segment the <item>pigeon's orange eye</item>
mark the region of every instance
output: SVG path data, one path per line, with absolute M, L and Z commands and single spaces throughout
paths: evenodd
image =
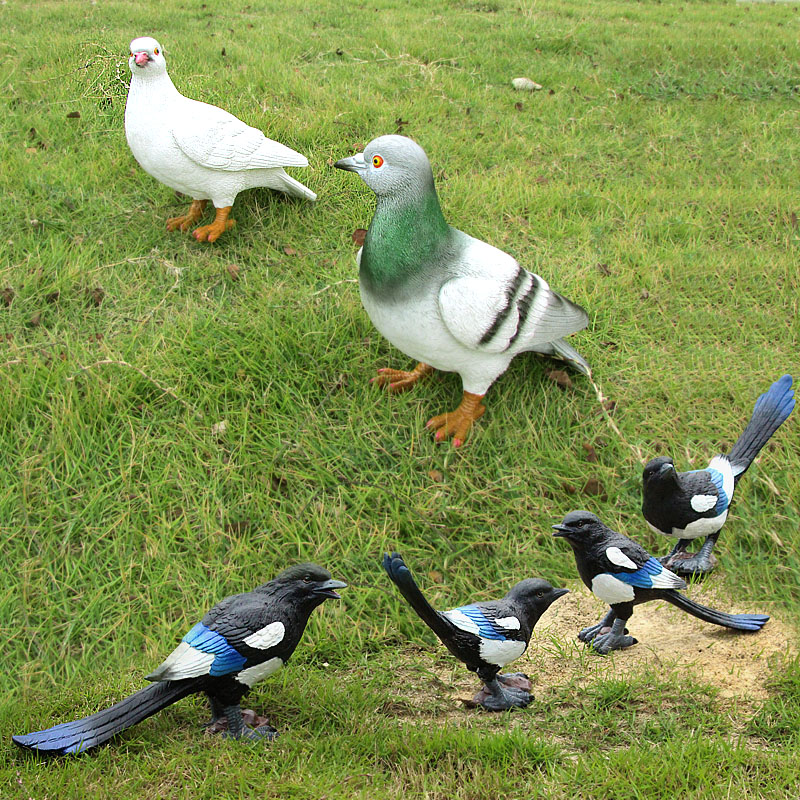
M 375 155 L 372 160 L 372 163 L 375 168 L 379 168 L 383 165 L 384 161 L 384 160 L 381 156 L 377 155 Z
M 159 48 L 154 48 L 154 55 L 159 55 Z

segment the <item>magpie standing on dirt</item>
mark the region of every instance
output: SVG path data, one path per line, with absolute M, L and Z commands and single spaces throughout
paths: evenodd
M 757 399 L 750 421 L 728 454 L 715 456 L 705 469 L 677 473 L 671 458 L 659 457 L 650 461 L 643 470 L 643 514 L 649 526 L 658 533 L 677 538 L 674 548 L 662 561 L 668 567 L 684 575 L 705 574 L 713 570 L 716 560 L 712 555 L 713 548 L 726 519 L 736 484 L 766 443 L 790 414 L 795 404 L 792 388 L 792 378 L 789 374 L 783 376 Z M 691 540 L 702 536 L 707 537 L 700 550 L 692 556 L 685 551 Z
M 472 701 L 490 711 L 502 711 L 526 706 L 532 701 L 530 680 L 522 673 L 500 674 L 502 667 L 520 657 L 526 650 L 536 622 L 553 602 L 569 590 L 553 588 L 548 582 L 538 579 L 527 579 L 518 583 L 500 600 L 472 604 L 441 612 L 436 611 L 423 596 L 399 553 L 384 554 L 383 563 L 384 569 L 406 600 L 449 650 L 483 681 L 484 686 Z
M 552 526 L 555 531 L 554 536 L 565 538 L 573 548 L 579 574 L 586 586 L 600 599 L 610 605 L 610 610 L 599 623 L 581 631 L 578 636 L 580 640 L 591 644 L 594 651 L 603 655 L 613 650 L 627 648 L 638 641 L 627 633 L 626 626 L 635 605 L 652 600 L 663 600 L 704 621 L 736 630 L 753 632 L 760 630 L 770 617 L 763 615 L 741 614 L 732 615 L 699 605 L 676 590 L 687 588 L 683 579 L 671 572 L 637 543 L 607 527 L 592 513 L 582 510 L 570 512 L 560 524 Z
M 226 737 L 251 740 L 275 738 L 276 730 L 268 725 L 253 729 L 244 724 L 240 704 L 241 699 L 255 683 L 283 666 L 296 648 L 312 611 L 327 598 L 340 598 L 335 589 L 345 588 L 345 583 L 332 579 L 329 572 L 313 563 L 291 566 L 271 581 L 250 592 L 227 597 L 214 607 L 189 631 L 175 650 L 146 679 L 153 683 L 110 707 L 85 718 L 25 735 L 12 736 L 13 740 L 20 747 L 48 755 L 81 753 L 106 741 L 115 735 L 190 694 L 204 692 L 209 698 L 212 716 L 210 726 L 224 719 L 227 723 Z

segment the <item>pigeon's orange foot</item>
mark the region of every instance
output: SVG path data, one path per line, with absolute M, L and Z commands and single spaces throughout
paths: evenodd
M 412 387 L 421 379 L 430 374 L 434 371 L 432 367 L 420 361 L 412 371 L 404 371 L 387 368 L 378 369 L 378 375 L 370 380 L 371 383 L 375 383 L 381 388 L 386 387 L 390 393 L 394 394 L 406 391 Z
M 433 417 L 427 422 L 426 427 L 432 430 L 436 430 L 435 439 L 438 443 L 449 436 L 453 436 L 453 443 L 456 448 L 462 445 L 473 422 L 479 419 L 485 412 L 485 407 L 481 401 L 483 396 L 464 391 L 460 405 L 455 411 Z
M 231 229 L 236 224 L 234 219 L 228 219 L 232 206 L 217 208 L 214 222 L 209 225 L 200 227 L 194 230 L 193 235 L 199 241 L 214 242 L 224 232 Z
M 166 225 L 168 231 L 171 232 L 178 230 L 185 232 L 197 222 L 203 216 L 207 202 L 206 200 L 194 200 L 185 215 L 180 216 L 168 219 Z

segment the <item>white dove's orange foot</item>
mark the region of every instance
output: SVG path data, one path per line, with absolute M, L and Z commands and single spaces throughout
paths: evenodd
M 167 230 L 170 232 L 177 230 L 184 232 L 188 231 L 197 221 L 201 219 L 204 213 L 207 202 L 207 200 L 194 200 L 185 215 L 180 216 L 168 219 L 166 223 Z
M 452 436 L 454 447 L 460 447 L 473 423 L 485 413 L 486 408 L 481 401 L 483 396 L 464 391 L 460 406 L 454 411 L 433 417 L 426 423 L 426 428 L 436 431 L 435 438 L 436 442 L 444 440 L 447 436 Z
M 412 371 L 406 371 L 383 368 L 378 370 L 378 375 L 370 380 L 371 383 L 375 383 L 381 388 L 386 387 L 390 393 L 394 394 L 404 392 L 411 388 L 420 380 L 434 371 L 430 365 L 420 362 L 416 366 Z
M 199 227 L 193 231 L 194 237 L 199 241 L 214 242 L 224 232 L 231 229 L 236 224 L 234 219 L 228 219 L 232 206 L 217 208 L 214 222 L 209 225 Z

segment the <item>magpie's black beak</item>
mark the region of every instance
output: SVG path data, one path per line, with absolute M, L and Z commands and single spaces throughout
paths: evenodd
M 346 588 L 347 584 L 341 581 L 332 579 L 320 584 L 313 589 L 314 594 L 335 599 L 341 599 L 341 596 L 334 590 Z
M 550 526 L 554 529 L 553 537 L 563 537 L 568 535 L 573 532 L 571 528 L 560 524 Z
M 674 464 L 667 462 L 662 464 L 659 470 L 659 475 L 664 475 L 675 471 Z
M 554 589 L 552 593 L 554 600 L 564 595 L 569 593 L 569 590 L 565 588 L 558 589 Z

